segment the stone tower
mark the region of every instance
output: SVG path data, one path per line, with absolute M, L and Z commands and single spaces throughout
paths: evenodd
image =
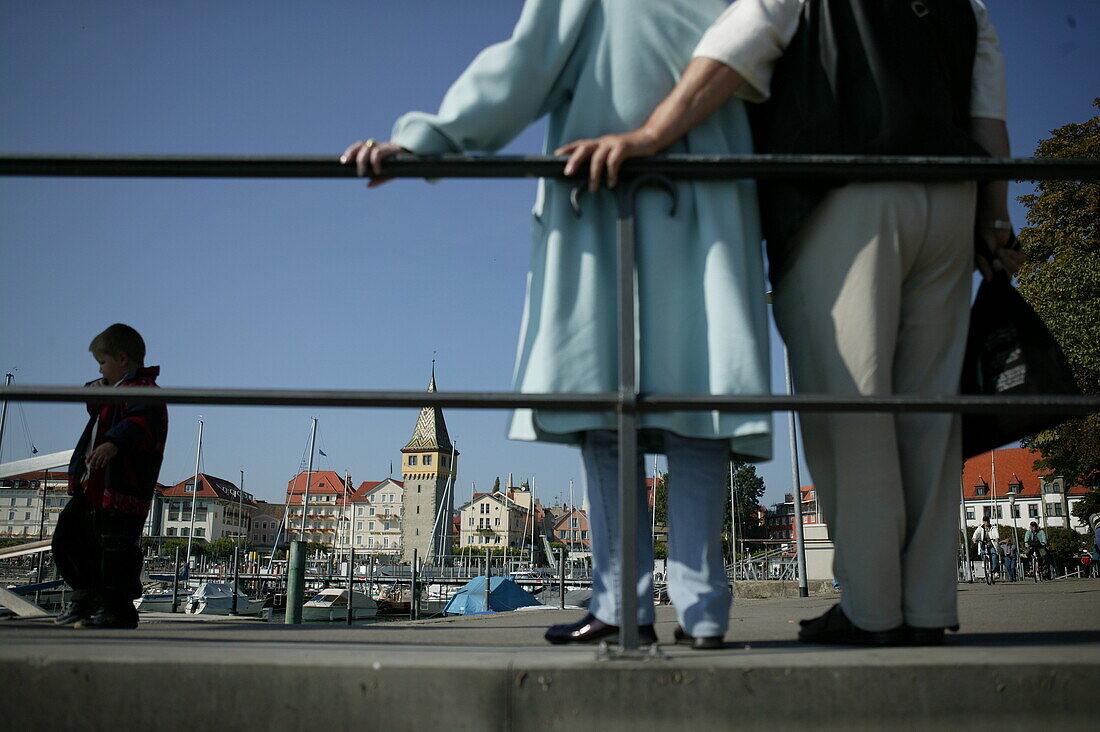
M 402 450 L 402 473 L 404 484 L 402 512 L 402 559 L 411 562 L 413 549 L 417 550 L 419 559 L 426 559 L 430 550 L 434 557 L 449 553 L 452 537 L 453 491 L 449 493 L 452 476 L 457 472 L 457 454 L 449 437 L 442 410 L 437 407 L 425 406 L 420 413 L 411 438 Z M 437 392 L 433 360 L 432 374 L 427 392 Z

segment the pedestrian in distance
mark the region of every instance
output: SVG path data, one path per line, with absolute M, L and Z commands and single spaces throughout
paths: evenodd
M 1015 582 L 1017 578 L 1016 574 L 1017 570 L 1017 548 L 1014 542 L 1002 539 L 1000 543 L 1001 545 L 1001 554 L 1004 560 L 1005 573 L 1009 581 Z
M 482 51 L 451 87 L 436 114 L 413 112 L 398 119 L 389 142 L 356 142 L 340 158 L 382 183 L 386 157 L 405 151 L 421 154 L 497 151 L 536 119 L 548 114 L 547 152 L 574 138 L 632 129 L 675 84 L 700 36 L 727 6 L 723 0 L 527 0 L 511 38 Z M 766 303 L 755 186 L 751 181 L 677 182 L 678 208 L 671 216 L 667 200 L 656 194 L 640 195 L 637 204 L 639 383 L 641 391 L 699 394 L 764 394 L 769 388 Z M 541 179 L 534 210 L 532 255 L 514 385 L 521 392 L 617 392 L 616 209 L 614 195 L 598 190 L 579 197 L 579 216 L 571 204 L 571 182 Z M 676 641 L 700 648 L 721 648 L 731 599 L 719 541 L 730 455 L 752 462 L 771 458 L 771 416 L 712 412 L 645 412 L 640 418 L 642 448 L 669 454 L 671 479 L 668 591 L 681 619 Z M 570 412 L 516 410 L 509 431 L 510 438 L 570 444 L 581 448 L 591 511 L 594 590 L 590 614 L 577 623 L 552 627 L 545 636 L 552 643 L 594 642 L 616 637 L 621 620 L 616 418 L 611 412 Z M 752 152 L 745 105 L 733 99 L 676 145 L 678 151 L 729 154 Z M 637 555 L 637 616 L 642 642 L 653 642 L 653 549 L 648 512 L 636 515 Z M 642 507 L 646 488 L 642 478 L 636 488 Z
M 139 389 L 155 388 L 159 366 L 145 367 L 146 346 L 140 334 L 130 326 L 115 323 L 92 339 L 89 349 L 98 364 L 101 377 L 85 384 L 93 389 L 120 388 L 134 393 L 124 403 L 101 403 L 91 394 L 87 405 L 89 419 L 74 451 L 68 470 L 69 500 L 59 516 L 52 540 L 52 550 L 58 571 L 73 590 L 68 603 L 55 622 L 83 628 L 136 628 L 139 616 L 132 602 L 142 593 L 140 536 L 151 504 L 163 456 L 168 428 L 168 415 L 164 405 L 142 404 Z
M 762 153 L 1008 156 L 1004 69 L 996 35 L 979 0 L 814 0 L 736 0 L 704 36 L 677 86 L 640 127 L 627 133 L 574 141 L 557 152 L 569 155 L 567 174 L 587 172 L 591 185 L 616 185 L 623 160 L 666 150 L 735 95 L 753 103 L 755 150 Z M 788 346 L 797 391 L 837 396 L 950 395 L 957 393 L 967 333 L 971 270 L 976 262 L 985 275 L 1018 268 L 1022 257 L 1008 248 L 1007 183 L 941 182 L 806 182 L 762 185 L 761 202 L 778 328 Z M 961 446 L 957 414 L 804 413 L 800 416 L 806 457 L 836 549 L 833 569 L 843 589 L 840 603 L 823 616 L 804 622 L 798 638 L 807 642 L 887 645 L 943 643 L 945 629 L 957 629 L 954 534 Z

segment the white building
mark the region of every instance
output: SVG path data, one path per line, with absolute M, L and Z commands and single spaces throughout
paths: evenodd
M 254 500 L 251 494 L 242 491 L 231 482 L 214 476 L 199 473 L 199 493 L 195 494 L 195 482 L 192 477 L 166 489 L 162 493 L 161 528 L 164 538 L 189 537 L 192 524 L 192 505 L 195 504 L 193 537 L 207 542 L 220 538 L 235 538 L 248 535 L 250 515 L 254 507 Z
M 60 512 L 68 502 L 68 471 L 37 471 L 8 477 L 0 480 L 0 539 L 34 540 L 51 538 Z

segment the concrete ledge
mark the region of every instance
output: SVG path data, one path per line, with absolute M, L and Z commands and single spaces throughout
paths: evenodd
M 133 631 L 72 630 L 45 620 L 0 620 L 0 702 L 6 729 L 19 730 L 283 730 L 569 730 L 586 729 L 634 732 L 690 727 L 690 732 L 736 729 L 943 729 L 992 730 L 1096 726 L 1092 693 L 1100 686 L 1100 579 L 1005 585 L 960 585 L 959 602 L 963 630 L 944 647 L 868 649 L 806 646 L 794 640 L 798 619 L 819 614 L 836 599 L 827 596 L 741 600 L 734 606 L 725 649 L 705 652 L 664 644 L 661 659 L 599 662 L 592 647 L 551 647 L 541 639 L 545 625 L 580 618 L 579 611 L 518 612 L 412 623 L 384 623 L 350 628 L 339 625 L 290 626 L 219 618 L 212 622 L 155 618 Z M 677 621 L 672 607 L 658 607 L 656 631 L 667 644 Z
M 501 653 L 440 653 L 422 649 L 364 649 L 355 658 L 297 660 L 292 648 L 282 661 L 108 659 L 56 658 L 23 663 L 0 660 L 0 698 L 9 730 L 74 730 L 321 729 L 576 730 L 581 723 L 599 731 L 666 729 L 689 724 L 696 730 L 749 729 L 925 729 L 937 725 L 992 730 L 1095 722 L 1086 700 L 1100 682 L 1100 664 L 1080 661 L 1036 664 L 905 662 L 906 650 L 862 651 L 859 661 L 838 665 L 820 657 L 795 665 L 788 659 L 721 652 L 711 659 L 680 655 L 653 661 L 592 661 L 591 652 Z M 204 652 L 216 658 L 219 649 L 211 647 Z

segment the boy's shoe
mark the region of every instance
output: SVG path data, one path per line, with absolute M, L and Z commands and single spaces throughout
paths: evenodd
M 95 608 L 93 604 L 85 601 L 75 600 L 69 602 L 60 614 L 56 617 L 54 622 L 59 625 L 70 625 L 79 621 L 90 619 L 95 613 Z
M 138 615 L 135 609 L 132 613 L 118 613 L 105 609 L 100 609 L 90 618 L 86 618 L 77 622 L 74 627 L 85 629 L 133 629 L 138 627 Z
M 813 619 L 800 621 L 801 629 L 798 634 L 798 638 L 801 642 L 828 644 L 878 646 L 895 646 L 907 644 L 903 626 L 883 631 L 867 631 L 856 626 L 844 613 L 838 603 L 821 616 Z

